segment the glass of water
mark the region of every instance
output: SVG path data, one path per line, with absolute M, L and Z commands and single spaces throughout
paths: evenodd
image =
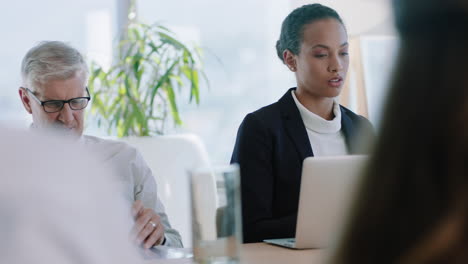
M 193 252 L 195 262 L 202 264 L 208 263 L 212 264 L 219 263 L 238 263 L 240 258 L 240 246 L 242 239 L 241 207 L 240 200 L 240 190 L 239 167 L 236 165 L 229 165 L 206 168 L 200 168 L 190 171 L 191 209 L 192 207 L 192 230 Z

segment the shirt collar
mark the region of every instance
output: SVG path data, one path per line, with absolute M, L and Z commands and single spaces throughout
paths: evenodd
M 338 103 L 334 99 L 333 108 L 333 112 L 335 116 L 332 120 L 327 120 L 321 117 L 310 111 L 300 103 L 295 94 L 293 89 L 291 92 L 295 103 L 300 113 L 302 119 L 306 128 L 313 131 L 317 133 L 326 134 L 335 133 L 341 130 L 341 113 L 340 108 Z

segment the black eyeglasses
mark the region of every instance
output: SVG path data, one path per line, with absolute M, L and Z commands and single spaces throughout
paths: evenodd
M 42 106 L 45 112 L 49 113 L 53 113 L 61 111 L 66 103 L 68 103 L 71 109 L 74 110 L 81 110 L 85 108 L 90 100 L 91 98 L 87 86 L 86 89 L 88 96 L 86 97 L 80 97 L 74 98 L 67 100 L 51 100 L 43 101 L 39 100 L 36 96 L 30 89 L 23 87 L 21 87 L 31 94 L 34 99 Z

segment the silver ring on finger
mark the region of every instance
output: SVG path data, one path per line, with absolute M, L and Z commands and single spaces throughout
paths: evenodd
M 156 226 L 156 223 L 155 223 L 152 221 L 147 222 L 152 226 L 153 230 Z

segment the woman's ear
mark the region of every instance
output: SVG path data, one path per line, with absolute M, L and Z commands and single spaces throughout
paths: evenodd
M 19 88 L 19 95 L 22 102 L 25 108 L 28 113 L 32 114 L 32 111 L 30 103 L 32 102 L 30 100 L 25 89 L 23 88 Z
M 286 65 L 292 72 L 296 72 L 297 68 L 296 56 L 289 50 L 287 48 L 283 53 L 283 60 Z

